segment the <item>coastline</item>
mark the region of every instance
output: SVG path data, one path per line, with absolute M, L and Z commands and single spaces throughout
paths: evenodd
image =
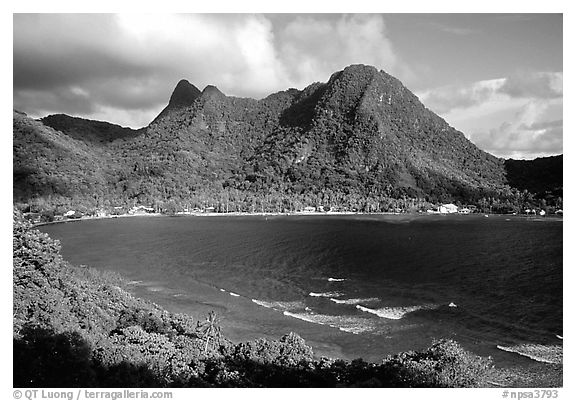
M 296 216 L 300 217 L 311 216 L 394 216 L 419 217 L 449 217 L 462 216 L 463 218 L 474 217 L 482 217 L 487 218 L 491 217 L 520 218 L 535 221 L 563 221 L 563 216 L 554 215 L 542 216 L 502 214 L 493 214 L 475 213 L 471 214 L 451 213 L 408 213 L 386 212 L 375 212 L 371 213 L 359 212 L 346 212 L 289 212 L 285 213 L 279 212 L 232 212 L 226 213 L 208 212 L 186 213 L 181 212 L 173 214 L 155 213 L 146 213 L 99 216 L 84 216 L 79 218 L 45 222 L 33 223 L 32 226 L 37 227 L 47 225 L 83 221 L 138 217 L 258 217 L 285 217 Z

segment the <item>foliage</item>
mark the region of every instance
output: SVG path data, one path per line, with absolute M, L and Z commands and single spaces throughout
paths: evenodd
M 555 197 L 562 196 L 563 179 L 563 158 L 561 154 L 558 156 L 544 157 L 531 160 L 517 160 L 509 159 L 505 161 L 506 171 L 508 180 L 513 187 L 517 188 L 521 191 L 525 190 L 536 195 L 540 198 L 544 198 L 548 195 Z
M 211 311 L 203 322 L 198 322 L 197 327 L 197 332 L 200 338 L 205 339 L 205 344 L 204 353 L 207 353 L 210 341 L 216 342 L 220 340 L 222 334 L 221 333 L 220 320 L 215 312 Z
M 392 378 L 394 384 L 399 386 L 418 387 L 480 387 L 486 384 L 482 381 L 487 377 L 492 367 L 491 361 L 474 355 L 464 350 L 454 340 L 441 340 L 436 342 L 427 350 L 423 352 L 409 352 L 390 357 L 382 364 L 383 370 L 387 376 Z

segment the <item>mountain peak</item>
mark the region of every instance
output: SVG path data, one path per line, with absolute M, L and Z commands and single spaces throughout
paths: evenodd
M 156 118 L 151 122 L 153 123 L 165 116 L 171 111 L 181 109 L 192 105 L 197 98 L 200 97 L 201 93 L 199 89 L 193 85 L 186 79 L 181 79 L 177 84 L 171 96 L 168 104 Z
M 354 64 L 346 67 L 342 70 L 336 72 L 332 74 L 328 82 L 329 84 L 341 79 L 350 80 L 350 79 L 359 80 L 363 80 L 371 78 L 378 74 L 378 70 L 374 67 L 369 65 L 359 64 Z
M 211 85 L 207 85 L 203 90 L 202 93 L 202 97 L 208 99 L 217 99 L 225 97 L 225 95 L 215 86 Z
M 186 107 L 192 104 L 201 94 L 200 90 L 190 83 L 188 80 L 183 79 L 179 81 L 172 94 L 169 102 L 169 106 L 178 107 Z

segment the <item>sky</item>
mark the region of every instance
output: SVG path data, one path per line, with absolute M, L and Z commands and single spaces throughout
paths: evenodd
M 352 64 L 360 63 L 372 65 L 395 76 L 425 104 L 482 149 L 500 157 L 526 159 L 563 153 L 563 14 L 291 14 L 13 14 L 13 107 L 36 118 L 58 113 L 105 121 L 135 128 L 146 126 L 164 108 L 177 81 L 187 79 L 201 90 L 210 83 L 228 95 L 258 98 L 292 87 L 302 89 L 313 82 L 326 82 L 332 73 Z

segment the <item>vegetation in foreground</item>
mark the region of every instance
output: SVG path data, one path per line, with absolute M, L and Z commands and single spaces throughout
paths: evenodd
M 223 337 L 215 314 L 199 320 L 186 315 L 170 313 L 153 304 L 133 297 L 118 285 L 122 280 L 116 275 L 70 265 L 62 259 L 58 242 L 30 226 L 18 211 L 14 211 L 13 232 L 13 306 L 14 387 L 330 387 L 353 386 L 402 387 L 483 387 L 493 369 L 490 361 L 468 353 L 452 340 L 440 340 L 424 351 L 411 351 L 388 357 L 380 363 L 369 363 L 359 359 L 352 361 L 337 359 L 318 358 L 299 335 L 290 333 L 277 340 L 262 339 L 236 344 Z

